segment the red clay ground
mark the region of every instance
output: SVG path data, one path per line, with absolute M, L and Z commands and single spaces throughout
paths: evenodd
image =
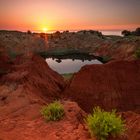
M 46 123 L 44 119 L 41 117 L 40 110 L 42 106 L 51 102 L 56 99 L 60 98 L 65 87 L 65 84 L 62 77 L 58 74 L 49 68 L 45 60 L 37 56 L 33 56 L 27 57 L 20 57 L 10 64 L 8 71 L 8 74 L 4 73 L 0 79 L 0 140 L 95 140 L 95 138 L 91 138 L 86 125 L 83 120 L 86 114 L 75 102 L 65 101 L 61 100 L 65 110 L 65 114 L 64 118 L 60 121 L 56 122 L 50 122 Z M 98 72 L 99 72 L 108 71 L 107 75 L 115 74 L 119 80 L 118 79 L 117 84 L 122 82 L 124 83 L 120 85 L 124 85 L 128 86 L 126 81 L 130 80 L 129 85 L 128 89 L 134 90 L 134 96 L 137 95 L 137 99 L 131 98 L 135 106 L 140 104 L 135 101 L 139 101 L 139 92 L 136 92 L 139 87 L 139 79 L 137 74 L 139 73 L 139 62 L 135 61 L 130 63 L 126 62 L 122 63 L 122 65 L 118 65 L 121 70 L 120 73 L 114 72 L 115 67 L 117 67 L 115 63 L 105 65 L 103 69 L 99 66 L 101 70 L 96 66 Z M 105 87 L 98 86 L 98 81 L 104 83 L 106 82 L 102 80 L 106 77 L 104 73 L 104 78 L 102 78 L 97 75 L 92 76 L 92 70 L 94 66 L 87 66 L 89 70 L 88 74 L 80 72 L 78 76 L 81 81 L 77 82 L 76 84 L 80 83 L 83 85 L 79 87 L 84 89 L 82 93 L 86 92 L 87 94 L 84 99 L 80 91 L 80 96 L 76 95 L 74 99 L 81 98 L 86 107 L 90 107 L 88 104 L 92 102 L 89 100 L 85 100 L 91 91 L 92 87 L 95 87 L 93 82 L 96 78 L 97 85 L 100 90 L 104 89 L 108 89 L 108 91 L 112 91 L 112 86 L 106 87 L 107 85 L 103 86 Z M 117 140 L 140 140 L 140 115 L 133 112 L 125 112 L 121 115 L 126 121 L 127 131 L 121 138 L 117 138 Z M 120 100 L 123 97 L 122 101 L 123 100 L 130 104 L 125 107 L 133 107 L 130 101 L 128 96 L 120 96 Z M 90 85 L 84 83 L 91 79 L 90 89 L 85 87 Z M 134 84 L 134 88 L 130 83 L 133 83 L 132 77 L 137 81 Z M 86 81 L 82 83 L 82 76 L 86 77 Z M 127 80 L 123 81 L 125 76 L 129 76 Z M 125 64 L 127 64 L 125 72 L 123 69 Z M 88 71 L 84 67 L 81 71 Z M 89 98 L 94 99 L 92 93 Z M 117 101 L 117 105 L 123 105 Z M 108 109 L 111 107 L 107 104 Z M 113 98 L 109 98 L 109 102 Z M 111 74 L 109 69 L 112 69 Z M 116 84 L 114 83 L 113 90 Z M 77 94 L 77 89 L 74 93 Z M 75 80 L 75 76 L 73 80 L 71 83 Z M 121 77 L 118 75 L 121 74 Z M 4 68 L 4 64 L 2 68 Z M 109 140 L 113 140 L 112 138 Z M 70 89 L 71 91 L 71 84 Z
M 21 115 L 17 116 L 10 118 L 5 118 L 2 120 L 0 120 L 0 139 L 3 140 L 69 140 L 91 140 L 90 136 L 83 122 L 82 118 L 84 118 L 85 114 L 78 106 L 76 103 L 72 102 L 63 102 L 65 111 L 65 116 L 61 121 L 55 122 L 45 122 L 45 121 L 39 114 L 36 118 L 28 119 Z M 32 110 L 29 107 L 30 112 L 30 116 L 35 117 Z M 40 108 L 36 108 L 36 111 L 40 112 Z

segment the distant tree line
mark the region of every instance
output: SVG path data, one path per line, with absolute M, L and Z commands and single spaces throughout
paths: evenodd
M 134 31 L 123 30 L 122 33 L 122 35 L 127 36 L 140 36 L 140 28 L 136 28 L 136 30 Z

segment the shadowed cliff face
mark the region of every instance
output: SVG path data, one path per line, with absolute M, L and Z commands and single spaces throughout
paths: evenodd
M 100 106 L 108 110 L 115 108 L 116 108 L 122 111 L 127 110 L 132 110 L 139 109 L 140 105 L 140 76 L 139 78 L 140 72 L 140 61 L 138 60 L 136 61 L 123 61 L 111 62 L 107 64 L 101 65 L 89 65 L 85 66 L 76 74 L 74 76 L 69 85 L 66 89 L 64 93 L 67 97 L 69 97 L 75 101 L 86 111 L 90 112 L 94 106 Z

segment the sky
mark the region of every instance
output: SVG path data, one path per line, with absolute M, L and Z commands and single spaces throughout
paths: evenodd
M 26 31 L 28 30 L 40 32 L 50 30 L 48 31 L 57 30 L 82 30 L 86 29 L 101 30 L 121 30 L 125 29 L 132 30 L 140 26 L 140 0 L 0 0 L 0 30 L 6 29 L 7 30 L 17 30 Z

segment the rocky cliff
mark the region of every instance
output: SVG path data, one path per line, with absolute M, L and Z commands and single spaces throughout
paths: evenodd
M 131 60 L 136 59 L 135 54 L 136 50 L 139 49 L 140 43 L 140 37 L 138 36 L 125 37 L 117 36 L 106 36 L 101 34 L 100 32 L 96 31 L 88 30 L 90 31 L 86 31 L 72 32 L 74 33 L 68 32 L 60 33 L 55 34 L 55 33 L 48 36 L 48 47 L 49 45 L 48 51 L 58 54 L 69 52 L 84 52 L 92 54 L 96 56 L 99 56 L 103 58 L 103 59 L 125 60 Z
M 51 34 L 42 34 L 44 35 L 37 33 L 31 34 L 14 31 L 0 31 L 0 43 L 7 51 L 11 57 L 15 57 L 17 55 L 29 53 L 31 52 L 34 53 L 46 55 L 50 54 L 53 55 L 63 55 L 71 53 L 83 53 L 92 54 L 92 55 L 101 57 L 107 61 L 108 60 L 132 60 L 136 59 L 135 55 L 137 50 L 139 50 L 140 42 L 140 37 L 138 36 L 123 37 L 119 36 L 106 36 L 97 31 L 89 30 L 89 31 L 67 32 L 59 33 L 59 32 Z
M 6 116 L 11 115 L 12 115 L 12 113 L 20 111 L 20 108 L 22 113 L 24 113 L 28 112 L 28 107 L 29 109 L 31 104 L 31 109 L 37 103 L 41 101 L 49 101 L 53 99 L 57 99 L 60 95 L 60 93 L 64 87 L 66 85 L 65 84 L 62 77 L 58 74 L 49 68 L 49 67 L 43 58 L 36 56 L 25 57 L 19 58 L 17 58 L 10 67 L 8 73 L 4 73 L 1 78 L 0 81 L 0 98 L 1 104 L 0 108 L 1 116 L 6 115 Z M 22 111 L 25 109 L 26 111 Z
M 64 94 L 69 97 L 75 101 L 86 111 L 92 111 L 92 108 L 96 106 L 100 106 L 104 108 L 105 109 L 111 109 L 116 108 L 120 110 L 120 111 L 133 110 L 140 108 L 140 77 L 139 79 L 140 71 L 140 60 L 135 60 L 137 61 L 121 61 L 111 62 L 106 64 L 100 65 L 87 65 L 83 67 L 82 68 L 79 72 L 75 74 L 71 81 L 71 82 L 66 89 Z
M 10 57 L 14 57 L 18 55 L 30 53 L 30 52 L 34 53 L 38 53 L 46 51 L 47 47 L 47 41 L 44 39 L 39 36 L 41 35 L 29 34 L 25 32 L 13 31 L 2 31 L 4 30 L 0 31 L 0 46 L 4 46 L 2 47 L 6 50 Z

